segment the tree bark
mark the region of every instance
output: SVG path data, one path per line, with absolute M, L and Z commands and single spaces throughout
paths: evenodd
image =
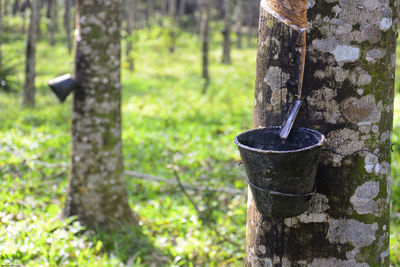
M 67 38 L 67 42 L 68 52 L 71 53 L 72 51 L 72 45 L 71 26 L 71 0 L 65 0 L 65 5 L 64 22 L 64 26 Z
M 146 4 L 147 16 L 147 26 L 150 27 L 153 22 L 156 15 L 154 11 L 154 0 L 147 0 Z
M 8 16 L 8 10 L 9 4 L 9 0 L 5 0 L 4 3 L 4 7 L 3 12 L 4 16 Z
M 169 6 L 168 4 L 169 12 L 170 23 L 169 28 L 170 26 L 169 32 L 170 38 L 169 47 L 169 51 L 170 53 L 174 53 L 175 49 L 176 37 L 176 32 L 175 26 L 176 28 L 175 22 L 176 24 L 175 18 L 176 14 L 177 6 L 176 0 L 169 0 Z
M 185 13 L 186 4 L 186 0 L 180 0 L 179 2 L 178 17 L 181 18 Z
M 2 32 L 2 24 L 3 10 L 2 1 L 0 0 L 0 65 L 1 67 L 2 59 L 2 44 L 1 40 Z M 4 13 L 5 15 L 5 12 Z
M 200 4 L 202 12 L 201 24 L 201 28 L 202 50 L 202 76 L 205 82 L 203 88 L 203 94 L 205 94 L 207 90 L 207 88 L 210 82 L 210 78 L 208 69 L 209 61 L 208 57 L 209 49 L 209 27 L 210 13 L 211 5 L 210 0 L 200 0 Z
M 17 12 L 18 14 L 19 6 L 19 0 L 14 0 L 12 10 L 12 15 L 15 16 L 16 16 Z
M 76 53 L 75 58 L 75 78 L 80 87 L 74 90 L 72 122 L 72 143 L 70 175 L 66 203 L 63 213 L 64 217 L 76 215 L 81 223 L 91 228 L 97 227 L 112 230 L 124 223 L 135 224 L 138 219 L 129 206 L 127 191 L 123 173 L 123 162 L 121 132 L 121 87 L 120 74 L 121 38 L 120 34 L 121 24 L 121 0 L 114 0 L 112 6 L 108 0 L 99 0 L 95 1 L 77 0 L 77 9 Z
M 55 46 L 56 41 L 55 40 L 55 34 L 57 30 L 57 0 L 48 0 L 48 13 L 49 19 L 48 26 L 50 38 L 50 44 L 51 46 Z
M 25 71 L 25 78 L 23 100 L 23 107 L 35 107 L 35 64 L 37 35 L 38 19 L 39 8 L 38 1 L 31 1 L 30 5 L 31 11 L 30 21 L 27 39 L 26 48 Z
M 231 26 L 232 22 L 231 18 L 232 14 L 231 6 L 232 8 L 231 1 L 233 0 L 224 0 L 223 2 L 224 14 L 224 28 L 222 32 L 223 36 L 223 50 L 222 63 L 227 64 L 231 64 Z
M 236 41 L 237 47 L 238 49 L 242 49 L 242 27 L 243 13 L 242 15 L 243 9 L 243 0 L 237 0 L 236 11 Z
M 132 34 L 136 18 L 137 6 L 137 1 L 135 0 L 127 0 L 128 7 L 128 11 L 126 12 L 127 18 L 127 33 L 128 37 L 126 43 L 125 55 L 129 65 L 129 69 L 130 71 L 134 71 L 134 60 L 131 55 L 131 53 L 133 46 Z
M 246 237 L 246 251 L 245 266 L 389 266 L 389 208 L 391 145 L 393 110 L 394 80 L 398 6 L 392 1 L 366 1 L 361 3 L 354 1 L 316 1 L 309 4 L 308 15 L 310 27 L 307 40 L 308 46 L 304 82 L 305 101 L 296 121 L 296 125 L 316 129 L 325 134 L 327 140 L 322 154 L 316 179 L 317 191 L 307 212 L 292 218 L 281 219 L 264 217 L 255 207 L 251 191 L 249 191 Z M 296 92 L 296 69 L 294 47 L 297 33 L 271 16 L 262 6 L 260 15 L 253 127 L 281 125 L 284 115 Z

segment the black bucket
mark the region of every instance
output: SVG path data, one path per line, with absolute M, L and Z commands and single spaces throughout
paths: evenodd
M 49 81 L 48 84 L 52 90 L 56 95 L 60 101 L 60 102 L 64 102 L 70 93 L 78 87 L 78 85 L 76 81 L 72 78 L 72 75 L 68 74 L 61 76 Z
M 234 142 L 238 147 L 248 179 L 246 179 L 242 173 L 243 178 L 249 183 L 256 206 L 259 212 L 265 216 L 270 217 L 281 218 L 292 217 L 300 214 L 307 210 L 309 202 L 315 191 L 315 180 L 320 154 L 320 149 L 325 139 L 324 135 L 314 130 L 298 127 L 293 128 L 289 136 L 286 140 L 281 139 L 280 135 L 280 127 L 266 127 L 252 130 L 242 133 L 235 137 Z M 239 162 L 238 167 L 243 164 Z

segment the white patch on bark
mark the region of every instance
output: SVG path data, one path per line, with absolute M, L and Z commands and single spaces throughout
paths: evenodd
M 283 72 L 281 68 L 275 66 L 271 66 L 268 70 L 264 78 L 264 82 L 270 86 L 272 92 L 271 93 L 270 103 L 268 111 L 279 113 L 281 112 L 281 105 L 287 103 L 287 95 L 288 91 L 286 87 L 287 82 L 290 78 L 290 74 Z
M 390 252 L 390 250 L 388 249 L 386 250 L 380 254 L 381 260 L 382 265 L 385 261 L 385 257 L 386 258 L 389 256 Z
M 382 18 L 379 24 L 379 28 L 383 31 L 386 31 L 391 28 L 392 24 L 392 19 L 390 18 L 383 17 L 385 18 Z
M 305 223 L 318 223 L 327 222 L 329 217 L 328 216 L 327 214 L 323 213 L 304 213 L 299 216 L 299 218 L 300 222 Z
M 260 245 L 259 247 L 259 251 L 261 254 L 265 254 L 266 252 L 266 247 L 264 245 Z
M 299 223 L 299 218 L 297 217 L 291 217 L 289 218 L 285 218 L 284 220 L 284 224 L 288 227 L 292 227 Z
M 273 92 L 280 90 L 282 87 L 286 86 L 286 84 L 290 77 L 290 75 L 284 72 L 280 68 L 275 66 L 271 66 L 268 70 L 264 80 L 270 87 Z
M 375 104 L 375 99 L 373 95 L 366 95 L 360 99 L 353 97 L 349 98 L 341 103 L 341 112 L 347 120 L 355 124 L 359 125 L 371 125 L 379 122 L 381 117 L 381 113 L 376 103 Z
M 331 52 L 335 57 L 335 58 L 339 65 L 347 62 L 354 62 L 358 60 L 360 56 L 360 49 L 357 47 L 346 45 L 337 45 L 335 49 L 332 51 Z
M 331 153 L 330 156 L 331 156 L 330 160 L 339 167 L 344 156 L 350 155 L 360 150 L 364 147 L 364 142 L 365 141 L 361 140 L 359 132 L 346 128 L 344 129 L 330 132 L 327 136 L 327 147 L 331 150 L 336 152 L 339 154 Z
M 368 181 L 363 184 L 357 188 L 354 194 L 350 199 L 350 201 L 353 205 L 354 210 L 359 214 L 373 214 L 375 211 L 377 207 L 377 202 L 373 199 L 376 198 L 379 192 L 379 182 L 372 181 Z
M 341 114 L 340 113 L 339 106 L 336 100 L 334 98 L 338 95 L 335 91 L 329 88 L 321 88 L 321 89 L 313 91 L 311 96 L 308 96 L 307 99 L 308 104 L 314 108 L 315 112 L 309 115 L 314 117 L 315 120 L 323 119 L 330 123 L 334 124 L 338 122 Z
M 368 62 L 375 63 L 377 59 L 381 59 L 384 55 L 380 49 L 371 49 L 373 50 L 369 50 L 366 54 L 366 59 Z
M 338 82 L 342 82 L 346 80 L 349 76 L 349 70 L 347 70 L 339 66 L 338 67 L 334 67 L 333 70 L 335 74 L 335 80 Z
M 327 237 L 330 243 L 337 244 L 350 244 L 354 247 L 352 251 L 348 251 L 346 254 L 347 260 L 354 260 L 360 252 L 361 248 L 366 247 L 372 244 L 376 239 L 376 232 L 378 229 L 378 223 L 368 224 L 363 223 L 353 219 L 346 220 L 342 219 L 338 220 L 332 218 L 329 222 L 329 227 Z M 343 266 L 341 265 L 334 265 L 337 266 Z M 325 264 L 320 266 L 326 266 Z
M 356 260 L 341 260 L 336 258 L 332 258 L 324 259 L 318 258 L 320 259 L 315 259 L 307 266 L 312 267 L 359 267 L 369 267 L 369 264 L 365 263 L 357 263 Z
M 380 6 L 380 4 L 378 0 L 364 0 L 363 5 L 364 3 L 365 8 L 372 11 L 376 9 Z
M 376 172 L 377 169 L 381 167 L 376 167 L 379 165 L 379 161 L 377 156 L 376 155 L 372 153 L 368 153 L 365 157 L 364 162 L 365 163 L 364 167 L 367 173 L 372 173 Z M 377 175 L 379 172 L 378 170 Z

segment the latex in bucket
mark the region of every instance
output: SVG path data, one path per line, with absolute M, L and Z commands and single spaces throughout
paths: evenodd
M 251 191 L 257 208 L 259 212 L 268 217 L 283 218 L 296 216 L 307 210 L 311 198 L 315 191 L 315 180 L 320 154 L 320 149 L 325 139 L 324 135 L 317 131 L 300 127 L 293 128 L 287 140 L 281 139 L 279 135 L 280 127 L 266 127 L 252 130 L 242 133 L 235 137 L 234 142 L 238 147 L 246 172 Z

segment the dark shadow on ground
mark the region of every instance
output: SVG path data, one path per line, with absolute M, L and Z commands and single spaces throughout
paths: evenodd
M 155 246 L 148 236 L 143 233 L 140 226 L 124 225 L 120 225 L 120 229 L 112 232 L 98 230 L 90 235 L 89 240 L 95 244 L 100 240 L 102 244 L 101 253 L 106 253 L 111 257 L 115 257 L 119 259 L 128 266 L 136 266 L 141 263 L 141 266 L 169 266 L 169 262 L 171 261 L 171 256 L 165 253 Z

